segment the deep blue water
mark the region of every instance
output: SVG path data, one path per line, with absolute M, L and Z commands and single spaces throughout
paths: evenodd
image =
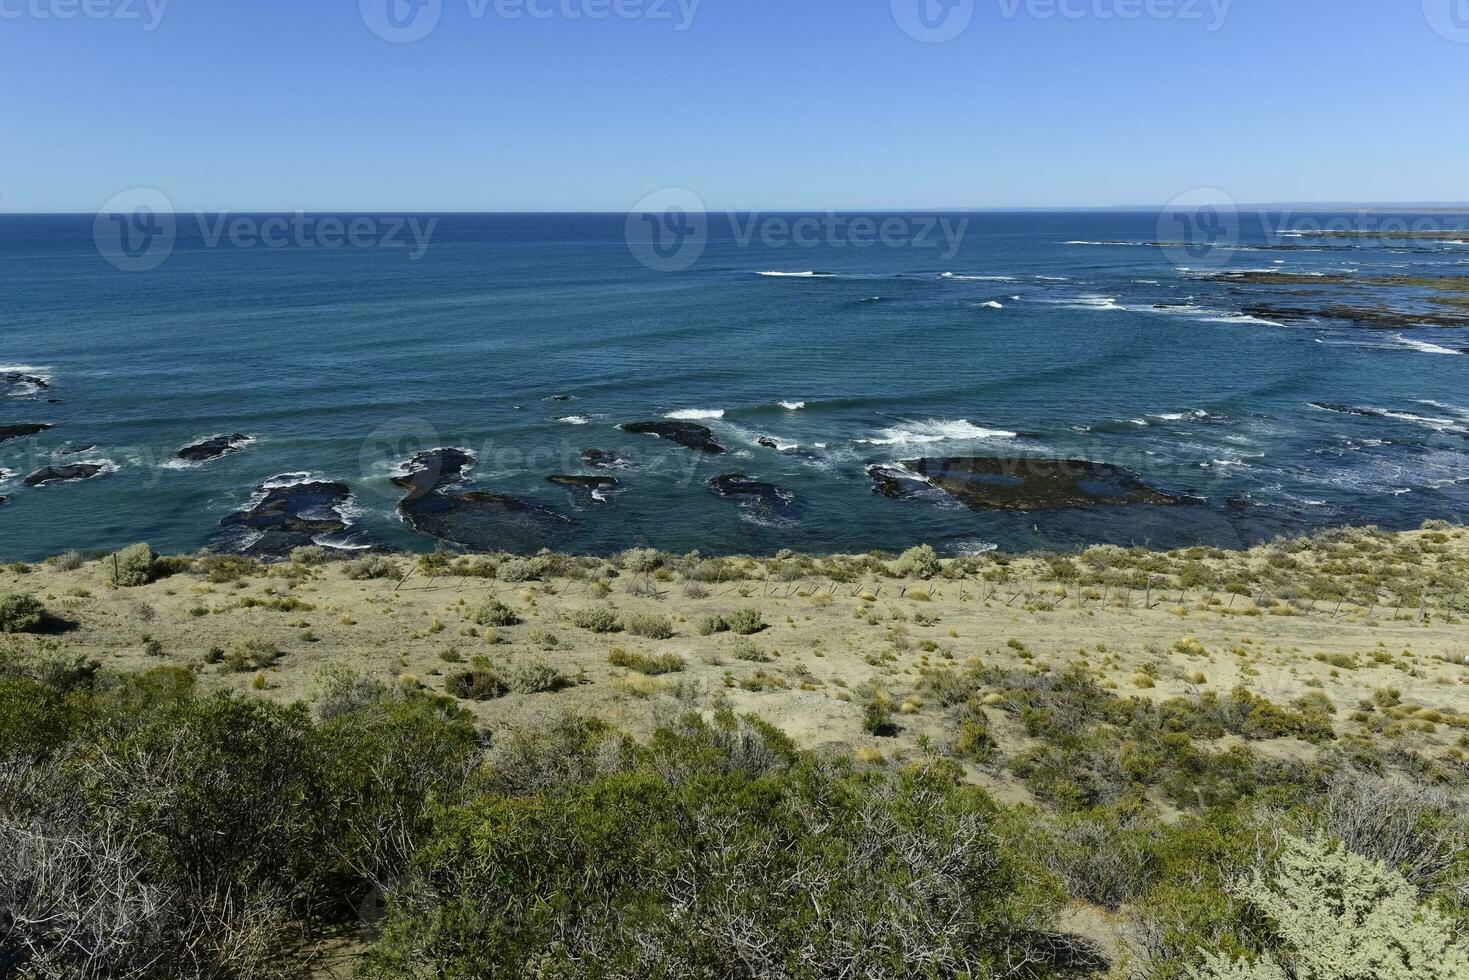
M 571 549 L 596 553 L 637 545 L 710 552 L 898 548 L 924 540 L 949 549 L 1068 547 L 1095 541 L 1228 544 L 1345 521 L 1409 527 L 1431 517 L 1464 519 L 1469 501 L 1469 335 L 1446 329 L 1371 330 L 1330 319 L 1285 323 L 1237 315 L 1252 302 L 1298 303 L 1301 286 L 1247 286 L 1200 277 L 1201 263 L 1161 248 L 1158 213 L 947 213 L 951 228 L 967 220 L 961 245 L 856 245 L 847 237 L 813 247 L 737 236 L 719 215 L 702 258 L 683 272 L 647 269 L 626 246 L 623 215 L 441 215 L 420 259 L 409 248 L 210 243 L 189 214 L 166 261 L 151 271 L 121 271 L 98 254 L 91 216 L 0 216 L 0 370 L 45 375 L 50 389 L 0 392 L 0 423 L 53 423 L 45 434 L 0 445 L 0 557 L 15 559 L 149 541 L 160 550 L 195 549 L 268 478 L 303 472 L 352 484 L 352 516 L 382 542 L 415 549 L 434 545 L 396 520 L 392 468 L 413 452 L 442 445 L 475 452 L 474 487 L 534 499 L 576 518 Z M 931 500 L 895 501 L 873 494 L 868 464 L 920 456 L 969 454 L 1084 458 L 1128 466 L 1162 489 L 1205 497 L 1200 507 L 994 514 Z M 1469 275 L 1469 245 L 1268 238 L 1283 216 L 1248 215 L 1241 250 L 1222 268 L 1385 275 Z M 577 455 L 588 446 L 619 452 L 635 462 L 613 504 L 586 507 L 544 480 L 548 474 L 584 472 Z M 732 454 L 714 459 L 614 426 L 690 410 L 724 415 L 704 421 Z M 797 501 L 776 517 L 715 496 L 705 481 L 736 469 L 787 489 Z M 241 453 L 200 466 L 163 465 L 187 442 L 236 431 L 258 440 Z M 116 470 L 86 482 L 26 488 L 23 476 L 46 465 L 103 460 Z M 1312 401 L 1388 410 L 1379 416 L 1321 411 Z M 923 216 L 902 215 L 908 234 L 922 230 Z

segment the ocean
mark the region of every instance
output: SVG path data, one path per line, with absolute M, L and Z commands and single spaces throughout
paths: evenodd
M 1469 508 L 1469 334 L 1453 324 L 1455 294 L 1422 280 L 1469 275 L 1469 242 L 1451 235 L 1393 238 L 1314 235 L 1316 227 L 1457 227 L 1465 216 L 1244 212 L 1195 248 L 1165 247 L 1174 216 L 1156 211 L 915 213 L 887 215 L 710 215 L 691 255 L 684 230 L 639 244 L 640 223 L 614 214 L 177 216 L 163 254 L 146 230 L 78 215 L 0 216 L 0 426 L 50 425 L 0 445 L 0 558 L 33 560 L 71 548 L 89 552 L 146 540 L 162 553 L 209 545 L 224 517 L 261 499 L 262 487 L 319 478 L 351 487 L 341 515 L 352 528 L 325 543 L 430 550 L 437 542 L 399 519 L 401 465 L 422 450 L 455 446 L 475 458 L 462 489 L 508 495 L 566 518 L 556 546 L 592 554 L 639 546 L 709 554 L 900 549 L 925 541 L 945 552 L 1080 548 L 1094 543 L 1229 546 L 1351 522 L 1410 528 L 1429 518 L 1464 519 Z M 1114 463 L 1188 504 L 973 510 L 941 491 L 896 499 L 876 493 L 870 469 L 924 457 L 1041 457 Z M 728 452 L 718 457 L 617 426 L 657 420 L 694 421 Z M 177 459 L 181 447 L 231 433 L 248 437 L 238 451 L 204 463 Z M 548 475 L 615 476 L 618 486 L 593 496 L 547 482 Z M 708 481 L 738 472 L 780 494 L 720 496 Z M 31 473 L 84 462 L 96 476 L 27 486 Z M 621 457 L 625 466 L 595 471 L 580 456 L 593 447 Z

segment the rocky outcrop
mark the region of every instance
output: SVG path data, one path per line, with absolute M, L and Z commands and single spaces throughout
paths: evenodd
M 31 423 L 23 424 L 0 425 L 0 444 L 9 440 L 29 437 L 51 428 L 50 424 Z
M 628 460 L 614 453 L 599 449 L 592 448 L 582 451 L 581 456 L 582 462 L 588 466 L 601 469 L 626 468 L 631 465 Z
M 733 473 L 715 477 L 709 481 L 709 485 L 719 496 L 738 499 L 767 508 L 782 508 L 793 502 L 795 496 L 769 483 L 751 479 L 742 473 Z
M 938 488 L 972 510 L 1032 511 L 1144 504 L 1173 505 L 1194 502 L 1193 498 L 1176 496 L 1147 485 L 1140 476 L 1124 468 L 1085 460 L 1063 460 L 1020 457 L 954 457 L 907 460 L 900 465 L 928 486 Z M 877 492 L 894 497 L 910 496 L 918 484 L 907 485 L 891 471 L 873 473 Z
M 238 433 L 230 435 L 218 435 L 184 447 L 178 451 L 177 458 L 187 462 L 200 463 L 214 460 L 239 451 L 251 442 L 251 437 Z
M 277 477 L 264 484 L 250 506 L 222 519 L 212 547 L 265 558 L 286 558 L 296 548 L 315 544 L 342 547 L 361 547 L 369 542 L 364 534 L 354 531 L 343 510 L 352 492 L 347 484 L 333 481 L 321 481 L 292 477 Z
M 708 427 L 691 422 L 676 420 L 657 420 L 659 421 L 626 423 L 619 427 L 627 433 L 653 435 L 673 442 L 686 448 L 712 455 L 723 455 L 727 450 L 714 441 L 712 432 Z
M 621 486 L 620 481 L 613 477 L 581 475 L 558 475 L 547 477 L 549 483 L 568 489 L 577 502 L 588 505 L 597 505 L 609 503 L 613 494 Z
M 85 463 L 57 466 L 48 466 L 29 475 L 24 481 L 27 486 L 36 487 L 59 482 L 73 482 L 91 479 L 102 474 L 104 470 L 103 465 Z
M 478 550 L 529 554 L 561 543 L 573 527 L 570 519 L 554 510 L 510 496 L 478 491 L 453 491 L 476 462 L 474 456 L 462 450 L 441 448 L 420 454 L 404 466 L 404 474 L 392 481 L 408 493 L 398 505 L 399 515 L 410 528 L 445 541 Z

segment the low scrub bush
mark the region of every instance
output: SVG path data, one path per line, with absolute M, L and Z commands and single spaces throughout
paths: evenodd
M 348 579 L 356 581 L 399 578 L 402 574 L 399 564 L 386 556 L 370 555 L 346 563 L 343 567 L 343 572 Z
M 0 633 L 14 634 L 35 632 L 41 627 L 45 616 L 45 609 L 41 601 L 28 594 L 9 593 L 0 595 Z
M 521 620 L 517 614 L 502 602 L 492 597 L 488 599 L 475 609 L 471 618 L 479 626 L 500 627 L 508 627 L 520 624 Z
M 146 585 L 154 579 L 156 557 L 150 546 L 144 543 L 130 546 L 112 554 L 102 561 L 105 580 L 113 587 L 136 587 Z
M 674 653 L 667 653 L 657 657 L 616 648 L 608 655 L 608 662 L 612 665 L 650 676 L 656 676 L 683 671 L 686 665 L 684 658 Z
M 609 608 L 593 607 L 577 610 L 571 617 L 572 625 L 600 634 L 616 633 L 622 631 L 622 624 L 614 610 Z
M 627 631 L 635 635 L 651 639 L 664 640 L 670 639 L 675 635 L 672 621 L 669 617 L 659 614 L 635 614 L 628 617 L 626 623 Z
M 235 673 L 245 673 L 264 669 L 273 665 L 280 655 L 279 651 L 273 643 L 265 639 L 253 638 L 239 642 L 223 656 L 222 665 L 228 671 Z
M 728 614 L 725 618 L 730 630 L 739 635 L 747 636 L 756 634 L 767 628 L 760 611 L 752 607 L 747 607 Z

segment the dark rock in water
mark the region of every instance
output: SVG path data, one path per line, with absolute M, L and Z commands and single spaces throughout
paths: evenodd
M 1321 410 L 1341 414 L 1348 414 L 1380 419 L 1388 417 L 1385 412 L 1376 409 L 1359 407 L 1336 403 L 1312 402 L 1311 406 Z
M 176 455 L 180 459 L 189 462 L 207 462 L 237 452 L 250 442 L 250 437 L 239 433 L 229 435 L 219 435 L 182 448 Z
M 602 476 L 566 475 L 552 475 L 547 478 L 549 482 L 569 489 L 575 498 L 584 503 L 595 504 L 604 504 L 610 502 L 612 493 L 620 487 L 620 481 L 615 478 Z
M 1147 485 L 1137 474 L 1120 467 L 1083 460 L 989 457 L 959 457 L 903 461 L 902 466 L 973 510 L 1028 511 L 1140 504 L 1173 505 L 1192 502 L 1192 498 L 1174 496 Z
M 0 372 L 0 389 L 4 389 L 6 393 L 13 397 L 21 397 L 38 394 L 51 388 L 49 382 L 39 376 L 18 372 Z
M 14 424 L 0 426 L 0 443 L 13 439 L 28 437 L 34 435 L 51 428 L 50 424 Z
M 581 454 L 581 458 L 584 464 L 597 468 L 625 468 L 630 465 L 628 461 L 614 453 L 594 448 L 585 450 Z
M 420 453 L 404 465 L 404 475 L 391 480 L 395 485 L 409 491 L 405 501 L 415 500 L 428 494 L 464 482 L 467 471 L 475 465 L 475 458 L 465 451 L 449 448 L 441 448 Z
M 96 449 L 95 443 L 83 446 L 72 448 L 70 447 L 58 450 L 58 455 L 67 456 L 71 456 L 78 455 Z
M 7 497 L 0 496 L 0 507 L 7 503 L 8 499 Z
M 874 492 L 895 500 L 911 499 L 920 495 L 937 493 L 934 487 L 923 478 L 902 466 L 894 464 L 873 464 L 867 467 L 867 473 L 874 482 Z
M 464 481 L 465 473 L 477 462 L 473 456 L 458 449 L 437 449 L 419 454 L 405 466 L 405 474 L 392 482 L 409 492 L 397 507 L 404 522 L 415 530 L 452 543 L 477 550 L 531 553 L 556 545 L 571 530 L 572 520 L 553 510 L 509 496 L 483 492 L 445 492 Z
M 779 449 L 779 445 L 776 440 L 770 437 L 761 437 L 757 440 L 757 444 L 763 447 L 773 449 Z
M 351 495 L 350 487 L 342 482 L 302 480 L 293 483 L 278 478 L 261 486 L 262 496 L 247 509 L 226 516 L 220 523 L 214 546 L 262 558 L 286 558 L 294 548 L 327 542 L 328 538 L 336 538 L 341 544 L 359 547 L 370 542 L 360 535 L 349 541 L 351 526 L 341 510 Z
M 744 473 L 733 473 L 715 477 L 709 481 L 710 487 L 721 496 L 744 498 L 765 507 L 773 508 L 784 507 L 793 501 L 793 495 L 769 483 L 750 479 Z
M 530 554 L 555 544 L 572 528 L 570 519 L 552 510 L 512 497 L 483 492 L 448 494 L 434 492 L 400 503 L 399 508 L 405 522 L 416 531 L 476 550 Z
M 558 394 L 549 396 L 544 400 L 555 402 L 568 402 L 572 400 L 572 396 L 565 394 Z
M 47 467 L 32 474 L 25 479 L 25 485 L 34 487 L 56 482 L 65 482 L 86 480 L 100 475 L 104 470 L 103 466 L 95 464 L 70 464 L 65 466 Z
M 720 455 L 726 452 L 725 448 L 714 442 L 712 431 L 707 427 L 691 422 L 675 420 L 661 420 L 650 422 L 628 423 L 619 426 L 623 431 L 636 434 L 649 434 L 672 441 L 689 449 L 713 455 Z

